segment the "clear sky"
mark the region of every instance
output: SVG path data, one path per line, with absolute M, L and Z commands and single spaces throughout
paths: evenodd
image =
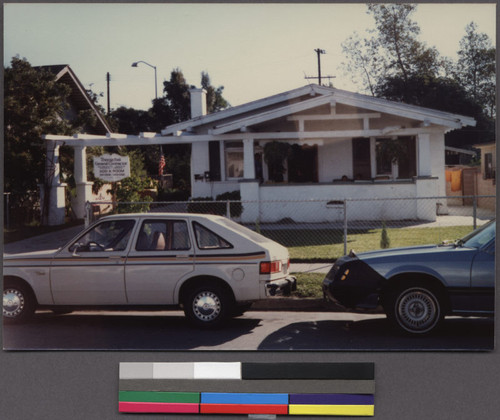
M 308 84 L 304 76 L 317 76 L 317 58 L 314 48 L 327 50 L 321 57 L 322 74 L 337 76 L 332 80 L 335 87 L 356 91 L 338 65 L 344 60 L 340 44 L 355 31 L 363 35 L 365 30 L 373 27 L 373 18 L 367 14 L 365 4 L 113 4 L 9 3 L 4 5 L 4 65 L 8 66 L 12 57 L 18 55 L 34 65 L 69 64 L 83 84 L 96 92 L 105 94 L 100 103 L 106 107 L 106 72 L 111 74 L 111 108 L 125 106 L 140 109 L 148 109 L 154 96 L 154 70 L 143 64 L 136 68 L 130 67 L 134 61 L 143 60 L 157 67 L 159 97 L 162 89 L 162 82 L 169 79 L 172 69 L 181 68 L 188 83 L 199 86 L 201 71 L 208 71 L 213 86 L 224 86 L 224 96 L 233 106 Z M 421 40 L 437 48 L 442 55 L 455 59 L 460 40 L 465 33 L 465 26 L 472 21 L 495 42 L 496 4 L 445 3 L 441 4 L 420 4 L 414 17 L 421 29 Z

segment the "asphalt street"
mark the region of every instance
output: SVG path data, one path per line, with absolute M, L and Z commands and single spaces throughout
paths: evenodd
M 452 318 L 445 320 L 441 329 L 427 336 L 411 336 L 400 334 L 392 329 L 383 315 L 372 315 L 330 312 L 274 311 L 249 311 L 242 316 L 231 320 L 222 328 L 215 330 L 204 330 L 191 327 L 180 311 L 156 312 L 79 312 L 63 315 L 55 315 L 49 312 L 37 314 L 32 321 L 21 325 L 4 325 L 3 344 L 6 350 L 213 350 L 362 350 L 384 351 L 389 350 L 462 350 L 492 350 L 494 340 L 492 319 Z

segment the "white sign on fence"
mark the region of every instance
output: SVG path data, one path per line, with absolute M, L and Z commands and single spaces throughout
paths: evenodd
M 94 157 L 94 173 L 96 177 L 106 181 L 114 182 L 130 176 L 130 162 L 128 156 L 121 156 L 117 154 L 106 154 L 100 156 Z

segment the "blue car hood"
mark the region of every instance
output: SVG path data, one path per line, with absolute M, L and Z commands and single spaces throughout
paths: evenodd
M 455 249 L 455 245 L 421 245 L 423 246 L 418 246 L 395 248 L 358 253 L 354 252 L 357 257 L 362 260 L 368 262 L 373 259 L 398 257 L 403 255 L 407 257 L 411 255 L 417 255 L 433 253 L 437 253 L 448 252 L 451 250 Z

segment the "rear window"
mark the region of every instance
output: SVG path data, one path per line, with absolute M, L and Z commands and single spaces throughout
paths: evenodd
M 223 249 L 234 248 L 231 244 L 223 238 L 202 225 L 196 222 L 193 223 L 193 224 L 197 245 L 199 249 Z
M 255 232 L 250 229 L 243 226 L 229 219 L 225 218 L 217 219 L 217 222 L 233 230 L 257 243 L 264 243 L 271 242 L 271 240 Z

